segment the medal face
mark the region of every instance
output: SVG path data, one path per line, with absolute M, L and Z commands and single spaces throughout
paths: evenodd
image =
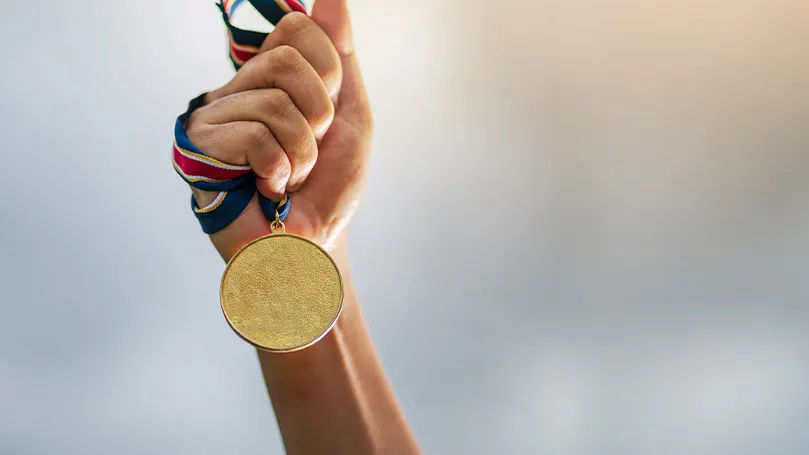
M 343 286 L 340 273 L 332 258 L 316 244 L 298 235 L 280 233 L 268 235 L 253 241 L 237 252 L 229 262 L 222 277 L 220 296 L 223 312 L 231 328 L 242 338 L 259 349 L 272 352 L 291 352 L 310 346 L 323 337 L 334 325 L 341 311 L 343 298 Z

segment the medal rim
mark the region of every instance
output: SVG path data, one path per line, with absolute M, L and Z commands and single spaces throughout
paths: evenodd
M 326 336 L 333 328 L 340 316 L 342 312 L 345 295 L 343 279 L 342 274 L 333 257 L 324 249 L 321 246 L 307 238 L 299 235 L 284 232 L 282 233 L 273 233 L 262 236 L 251 241 L 239 249 L 231 258 L 227 263 L 222 275 L 220 282 L 220 307 L 226 321 L 233 332 L 243 340 L 257 349 L 261 351 L 273 353 L 289 353 L 299 351 L 310 347 L 318 342 Z M 232 264 L 240 254 L 252 245 L 266 239 L 274 238 L 275 237 L 291 237 L 302 240 L 314 246 L 326 256 L 332 264 L 337 274 L 340 292 L 340 299 L 336 315 L 323 332 L 311 341 L 307 342 L 302 345 L 289 348 L 282 349 L 263 346 L 246 338 L 240 331 L 236 329 L 227 314 L 224 307 L 224 280 Z

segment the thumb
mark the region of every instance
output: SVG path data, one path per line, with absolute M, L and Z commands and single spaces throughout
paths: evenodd
M 348 0 L 316 0 L 313 7 L 311 17 L 327 34 L 332 41 L 339 54 L 344 57 L 353 54 L 354 48 L 352 29 L 349 12 L 347 4 Z

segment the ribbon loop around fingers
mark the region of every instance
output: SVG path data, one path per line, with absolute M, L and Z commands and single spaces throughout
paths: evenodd
M 199 207 L 194 197 L 191 197 L 192 209 L 205 233 L 213 234 L 227 227 L 242 213 L 257 192 L 261 210 L 269 220 L 275 220 L 277 215 L 283 221 L 290 209 L 290 199 L 285 196 L 278 204 L 258 193 L 255 182 L 256 177 L 249 166 L 228 164 L 213 158 L 197 148 L 188 137 L 185 126 L 192 113 L 203 105 L 205 93 L 190 101 L 187 111 L 177 118 L 175 125 L 173 151 L 173 166 L 178 175 L 191 186 L 200 190 L 218 192 L 217 197 L 205 207 Z M 234 26 L 231 22 L 232 13 L 246 0 L 222 0 L 217 5 L 221 11 L 228 30 L 231 60 L 237 70 L 258 53 L 268 33 L 246 30 Z M 266 19 L 275 26 L 287 13 L 298 12 L 306 13 L 306 9 L 301 0 L 247 0 Z
M 173 166 L 178 175 L 191 186 L 200 190 L 218 192 L 216 199 L 206 206 L 200 207 L 194 197 L 191 198 L 192 209 L 206 235 L 216 233 L 231 224 L 243 211 L 257 193 L 262 211 L 269 220 L 276 220 L 276 212 L 282 221 L 289 212 L 290 204 L 289 198 L 285 196 L 282 201 L 276 203 L 257 192 L 254 174 L 249 166 L 228 164 L 215 159 L 197 148 L 188 137 L 185 125 L 192 112 L 202 105 L 205 93 L 191 101 L 188 110 L 177 119 L 175 126 L 175 141 L 173 147 Z

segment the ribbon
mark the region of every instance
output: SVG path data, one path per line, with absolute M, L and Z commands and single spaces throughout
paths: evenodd
M 230 19 L 233 13 L 245 0 L 223 0 L 218 5 L 222 13 L 223 19 L 228 29 L 230 52 L 230 58 L 237 70 L 251 58 L 259 53 L 260 48 L 268 33 L 246 30 L 233 26 Z M 267 20 L 274 25 L 278 23 L 285 14 L 295 12 L 307 13 L 305 6 L 299 0 L 249 0 L 255 9 Z
M 290 200 L 286 195 L 280 202 L 276 203 L 258 193 L 255 182 L 256 177 L 249 166 L 233 165 L 222 162 L 206 154 L 195 146 L 188 137 L 185 127 L 187 120 L 194 111 L 203 105 L 205 93 L 190 101 L 187 111 L 177 118 L 174 131 L 175 139 L 172 152 L 174 169 L 183 180 L 193 187 L 201 190 L 218 192 L 217 197 L 207 206 L 200 208 L 192 194 L 191 201 L 192 209 L 206 235 L 216 233 L 231 224 L 244 210 L 257 192 L 259 201 L 266 218 L 274 221 L 277 215 L 282 221 L 290 210 Z M 231 60 L 237 70 L 251 58 L 258 54 L 261 45 L 269 33 L 244 30 L 233 26 L 230 20 L 232 14 L 245 0 L 223 0 L 217 4 L 223 15 L 223 19 L 228 29 Z M 248 0 L 261 15 L 275 26 L 286 13 L 297 12 L 307 13 L 305 7 L 299 0 Z

